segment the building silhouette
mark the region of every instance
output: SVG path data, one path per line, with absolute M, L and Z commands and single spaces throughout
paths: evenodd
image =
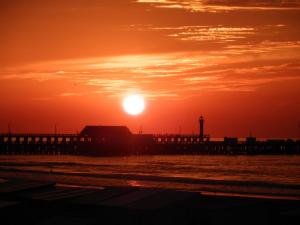
M 110 155 L 165 154 L 300 154 L 300 141 L 279 139 L 275 140 L 258 141 L 254 136 L 247 137 L 246 140 L 240 140 L 236 137 L 226 137 L 221 141 L 210 141 L 210 136 L 205 133 L 205 122 L 202 114 L 198 119 L 199 125 L 199 134 L 146 134 L 142 133 L 134 134 L 125 126 L 85 126 L 79 134 L 57 134 L 56 132 L 51 134 L 35 134 L 29 133 L 25 134 L 7 133 L 0 134 L 0 154 L 71 154 L 94 155 Z

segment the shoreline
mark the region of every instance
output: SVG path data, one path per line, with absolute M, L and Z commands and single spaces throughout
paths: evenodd
M 172 183 L 160 180 L 156 182 L 150 181 L 146 181 L 121 177 L 114 178 L 88 177 L 76 176 L 76 174 L 66 174 L 53 172 L 51 173 L 32 171 L 5 171 L 0 168 L 0 178 L 5 179 L 24 179 L 42 181 L 51 182 L 55 182 L 58 186 L 65 187 L 90 188 L 91 189 L 101 189 L 105 187 L 125 187 L 150 188 L 158 188 L 182 191 L 195 192 L 200 192 L 204 195 L 211 196 L 236 197 L 251 198 L 263 199 L 292 200 L 296 201 L 300 200 L 300 194 L 284 193 L 284 189 L 279 189 L 274 192 L 275 188 L 266 188 L 264 189 L 255 187 L 252 189 L 250 185 L 242 188 L 240 186 L 228 185 L 214 185 L 200 184 L 197 186 L 181 182 L 181 183 L 172 182 Z M 300 191 L 300 189 L 296 189 L 296 191 Z M 273 189 L 273 193 L 269 191 Z
M 233 225 L 238 224 L 262 224 L 266 225 L 283 224 L 296 225 L 300 215 L 300 200 L 265 198 L 256 198 L 255 196 L 213 195 L 209 193 L 155 188 L 133 187 L 103 187 L 95 189 L 93 186 L 86 187 L 80 186 L 62 185 L 47 181 L 22 179 L 14 179 L 0 180 L 0 213 L 1 219 L 4 224 L 30 224 L 35 225 L 58 224 L 82 224 L 95 225 L 101 223 L 114 225 L 119 224 L 146 225 L 163 224 L 167 225 L 186 224 L 212 224 L 217 225 L 229 224 Z

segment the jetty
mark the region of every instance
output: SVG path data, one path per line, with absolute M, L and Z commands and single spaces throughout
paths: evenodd
M 85 126 L 81 132 L 77 134 L 62 134 L 52 133 L 54 134 L 14 133 L 10 132 L 4 133 L 0 133 L 0 154 L 60 154 L 83 155 L 111 156 L 116 155 L 144 155 L 167 154 L 240 154 L 244 155 L 259 154 L 300 154 L 300 140 L 286 139 L 281 139 L 257 140 L 256 137 L 250 136 L 242 140 L 236 137 L 226 137 L 222 140 L 216 141 L 212 141 L 210 135 L 204 133 L 204 119 L 202 115 L 199 120 L 199 134 L 144 134 L 142 133 L 134 134 L 125 126 Z

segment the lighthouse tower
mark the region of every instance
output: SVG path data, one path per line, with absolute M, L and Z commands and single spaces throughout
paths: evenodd
M 203 142 L 204 140 L 204 119 L 202 115 L 201 115 L 199 119 L 200 133 L 200 142 Z

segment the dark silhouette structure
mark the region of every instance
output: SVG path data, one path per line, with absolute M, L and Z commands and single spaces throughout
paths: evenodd
M 200 142 L 209 141 L 210 137 L 209 135 L 205 135 L 204 130 L 204 118 L 202 114 L 199 119 L 199 125 L 200 131 L 199 135 L 200 139 Z
M 200 141 L 203 142 L 204 140 L 204 119 L 202 115 L 201 115 L 199 119 L 200 133 Z
M 130 131 L 126 126 L 87 126 L 79 133 L 79 139 L 84 141 L 79 143 L 79 147 L 88 154 L 97 154 L 97 149 L 102 149 L 105 151 L 101 152 L 105 155 L 115 155 L 121 153 L 119 149 L 123 149 L 123 154 L 130 154 L 133 144 L 133 135 Z
M 134 134 L 125 126 L 87 126 L 78 134 L 13 134 L 9 132 L 5 134 L 0 134 L 0 154 L 71 154 L 94 155 L 122 155 L 145 154 L 300 154 L 300 141 L 286 140 L 275 140 L 257 141 L 255 137 L 247 137 L 246 140 L 240 140 L 236 137 L 225 137 L 223 141 L 210 141 L 210 136 L 204 133 L 204 116 L 199 117 L 200 135 L 174 134 Z
M 117 139 L 119 139 L 119 141 L 125 141 L 122 139 L 127 139 L 131 138 L 132 134 L 129 129 L 125 126 L 87 126 L 80 132 L 79 136 L 82 137 L 86 137 L 91 138 L 92 141 L 98 143 L 113 142 Z

